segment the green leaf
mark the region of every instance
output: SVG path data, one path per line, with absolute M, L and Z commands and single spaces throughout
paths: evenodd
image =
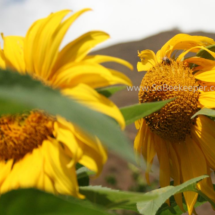
M 124 117 L 125 121 L 126 121 L 126 125 L 132 124 L 133 123 L 137 120 L 141 118 L 143 118 L 159 110 L 168 103 L 174 100 L 175 99 L 170 99 L 168 100 L 155 102 L 149 103 L 136 104 L 131 106 L 127 106 L 119 109 Z
M 214 207 L 215 207 L 215 202 L 214 202 L 206 195 L 201 191 L 196 189 L 196 192 L 202 197 L 206 200 Z
M 7 193 L 1 195 L 0 200 L 0 208 L 1 214 L 8 215 L 36 215 L 40 214 L 45 215 L 85 215 L 83 214 L 92 215 L 111 215 L 102 208 L 94 205 L 87 201 L 77 199 L 73 197 L 69 197 L 68 199 L 58 197 L 49 193 L 46 193 L 42 191 L 34 189 L 21 189 L 19 190 L 14 190 Z
M 214 57 L 209 54 L 206 50 L 201 49 L 197 54 L 196 56 L 204 58 L 211 60 L 214 60 Z M 204 47 L 210 50 L 211 51 L 215 52 L 215 45 L 211 45 L 206 47 Z
M 76 171 L 78 182 L 79 186 L 88 186 L 90 181 L 89 180 L 89 176 L 95 174 L 94 172 L 85 167 L 82 167 L 77 170 Z
M 191 118 L 192 119 L 197 116 L 200 115 L 204 115 L 212 117 L 215 117 L 215 110 L 206 108 L 202 108 L 202 109 L 195 113 Z
M 79 168 L 76 172 L 78 180 L 79 179 L 83 178 L 87 176 L 89 176 L 94 174 L 96 173 L 92 171 L 85 167 L 83 167 Z
M 195 185 L 196 187 L 196 182 L 197 182 L 209 176 L 202 176 L 189 180 L 182 184 L 174 187 L 175 186 L 169 186 L 155 190 L 151 191 L 152 194 L 157 194 L 158 196 L 159 197 L 149 202 L 138 202 L 137 205 L 138 210 L 140 214 L 146 214 L 155 215 L 158 210 L 165 201 L 177 193 L 179 193 L 187 191 L 193 191 L 195 192 L 196 190 Z
M 102 206 L 109 209 L 125 209 L 130 210 L 137 211 L 136 202 L 143 201 L 150 201 L 153 199 L 157 198 L 157 194 L 144 194 L 132 192 L 126 192 L 103 187 L 99 186 L 90 186 L 86 187 L 80 187 L 80 192 L 84 195 L 86 196 L 87 200 L 91 201 L 91 202 Z
M 157 215 L 180 215 L 184 213 L 184 211 L 182 211 L 175 201 L 174 197 L 170 197 L 170 206 L 166 203 L 163 204 L 159 209 L 156 214 Z M 183 207 L 185 211 L 187 211 L 187 207 L 184 201 L 184 198 L 183 201 Z
M 162 205 L 156 214 L 157 215 L 173 215 L 171 214 L 177 215 L 181 215 L 183 213 L 175 201 L 175 200 L 172 196 L 170 199 L 170 206 L 165 203 Z M 207 202 L 208 202 L 208 198 L 205 199 L 201 194 L 199 194 L 196 202 L 194 207 L 196 208 Z M 183 197 L 183 206 L 185 210 L 186 211 L 187 211 L 187 207 Z M 215 190 L 215 186 L 214 184 L 214 188 Z M 214 203 L 211 204 L 214 205 Z M 198 193 L 198 190 L 197 191 Z M 209 201 L 210 203 L 210 200 Z
M 111 96 L 117 92 L 122 90 L 126 88 L 126 86 L 110 86 L 112 87 L 108 87 L 100 88 L 96 89 L 98 93 L 99 93 L 105 96 L 105 97 L 109 97 Z
M 11 100 L 0 98 L 0 113 L 2 114 L 6 114 L 10 113 L 11 114 L 15 114 L 19 112 L 26 112 L 30 110 L 30 108 L 26 107 L 27 106 L 21 103 L 11 101 Z
M 54 90 L 47 86 L 44 86 L 40 81 L 34 80 L 29 76 L 25 75 L 21 75 L 15 72 L 0 70 L 0 98 L 5 99 L 12 102 L 23 105 L 24 108 L 20 110 L 24 111 L 28 108 L 31 108 L 44 110 L 49 113 L 53 115 L 60 115 L 70 121 L 74 123 L 90 134 L 95 135 L 110 149 L 117 153 L 131 162 L 136 163 L 134 154 L 133 149 L 129 141 L 121 131 L 119 127 L 114 121 L 113 119 L 100 113 L 83 106 L 71 99 L 62 95 L 58 90 Z M 0 114 L 5 114 L 5 112 L 2 113 L 0 107 Z M 7 112 L 10 114 L 10 111 Z

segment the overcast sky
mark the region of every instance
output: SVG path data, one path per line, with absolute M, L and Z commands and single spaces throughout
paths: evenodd
M 2 32 L 6 35 L 22 35 L 24 36 L 27 30 L 34 21 L 60 9 L 70 9 L 74 11 L 77 11 L 83 8 L 89 7 L 94 10 L 86 13 L 79 18 L 70 29 L 63 43 L 70 41 L 84 33 L 91 30 L 101 30 L 105 31 L 111 35 L 111 39 L 102 45 L 105 46 L 116 43 L 141 39 L 160 32 L 177 28 L 185 32 L 187 32 L 199 30 L 211 32 L 215 32 L 215 15 L 214 11 L 215 5 L 215 0 L 130 0 L 0 0 L 0 32 Z

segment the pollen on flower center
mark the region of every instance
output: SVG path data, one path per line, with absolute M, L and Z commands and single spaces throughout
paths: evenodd
M 0 118 L 0 160 L 16 159 L 15 160 L 22 158 L 26 154 L 30 152 L 35 148 L 42 144 L 43 140 L 53 136 L 53 128 L 55 119 L 52 117 L 42 112 L 37 111 L 33 111 L 32 113 L 15 116 L 9 115 L 11 116 L 4 116 Z
M 159 136 L 167 140 L 180 142 L 185 140 L 187 134 L 190 134 L 191 129 L 191 125 L 194 124 L 196 119 L 191 119 L 191 116 L 199 110 L 198 103 L 199 93 L 197 89 L 199 85 L 195 79 L 190 68 L 184 66 L 183 64 L 173 61 L 169 65 L 163 62 L 149 71 L 148 71 L 141 82 L 139 94 L 139 103 L 158 101 L 165 100 L 172 98 L 177 98 L 171 102 L 164 106 L 161 110 L 150 115 L 145 118 L 146 122 L 151 130 Z

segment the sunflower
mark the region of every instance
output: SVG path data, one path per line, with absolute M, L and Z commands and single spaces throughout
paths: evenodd
M 88 52 L 95 46 L 109 38 L 109 35 L 100 31 L 91 31 L 81 36 L 60 49 L 61 42 L 68 29 L 79 16 L 90 9 L 84 9 L 68 17 L 70 10 L 63 10 L 52 14 L 45 18 L 36 21 L 29 29 L 25 37 L 17 36 L 2 36 L 4 43 L 3 49 L 0 49 L 0 68 L 8 68 L 23 74 L 27 74 L 47 85 L 55 89 L 59 89 L 64 95 L 71 97 L 86 106 L 109 116 L 116 120 L 123 129 L 125 125 L 124 119 L 119 110 L 112 102 L 105 97 L 96 92 L 96 88 L 117 84 L 122 84 L 131 85 L 130 80 L 126 76 L 119 72 L 105 67 L 99 64 L 108 61 L 113 61 L 124 65 L 132 69 L 132 66 L 124 60 L 108 56 L 96 55 L 87 56 Z M 14 116 L 1 116 L 0 121 L 0 193 L 19 188 L 34 187 L 54 193 L 72 195 L 76 197 L 84 198 L 79 192 L 75 168 L 76 163 L 79 163 L 94 171 L 99 175 L 107 158 L 106 152 L 97 137 L 91 137 L 76 126 L 69 122 L 59 116 L 51 116 L 41 110 L 34 110 L 30 112 Z
M 205 47 L 215 43 L 215 41 L 209 38 L 200 36 L 192 36 L 185 34 L 178 34 L 168 41 L 156 54 L 150 50 L 140 51 L 139 56 L 142 62 L 138 62 L 137 67 L 138 71 L 147 71 L 141 82 L 139 93 L 139 103 L 158 101 L 173 98 L 176 99 L 164 106 L 161 110 L 135 122 L 138 132 L 134 142 L 134 147 L 138 154 L 143 156 L 147 163 L 146 170 L 146 179 L 149 184 L 149 172 L 156 153 L 160 164 L 160 184 L 162 188 L 170 184 L 170 179 L 174 179 L 174 185 L 178 185 L 190 179 L 203 175 L 211 175 L 211 171 L 215 169 L 215 149 L 214 145 L 215 137 L 214 130 L 215 126 L 215 122 L 207 117 L 202 115 L 192 118 L 191 117 L 202 108 L 215 108 L 215 75 L 214 71 L 215 67 L 215 61 L 199 57 L 195 54 L 202 49 L 206 51 L 215 58 L 215 53 L 210 51 Z M 215 193 L 212 185 L 211 178 L 207 178 L 197 184 L 197 188 L 215 202 Z M 197 198 L 198 194 L 194 192 L 183 192 L 188 209 L 189 214 L 191 215 Z M 182 198 L 182 194 L 176 194 L 174 199 L 183 211 Z M 185 58 L 187 53 L 191 54 L 189 58 Z

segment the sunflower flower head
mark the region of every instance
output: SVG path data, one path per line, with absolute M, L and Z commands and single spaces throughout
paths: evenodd
M 34 148 L 38 148 L 42 144 L 43 140 L 53 137 L 53 128 L 55 119 L 49 116 L 44 113 L 34 111 L 28 114 L 4 116 L 0 118 L 0 131 L 1 135 L 0 146 L 1 150 L 0 151 L 0 156 L 1 160 L 7 160 L 12 159 L 17 160 L 22 158 L 26 154 L 33 151 Z
M 147 124 L 153 132 L 165 139 L 176 141 L 181 141 L 185 140 L 187 134 L 189 134 L 191 130 L 191 125 L 195 123 L 195 119 L 190 119 L 199 109 L 198 100 L 200 92 L 196 90 L 199 85 L 193 74 L 192 75 L 193 71 L 189 67 L 185 67 L 182 62 L 177 62 L 168 60 L 168 64 L 165 60 L 147 72 L 143 79 L 141 83 L 141 87 L 139 93 L 139 103 L 159 101 L 173 98 L 177 98 L 168 104 L 159 112 L 153 114 L 145 118 Z M 187 88 L 187 90 L 183 91 L 184 88 Z
M 215 136 L 211 129 L 206 128 L 215 126 L 214 122 L 205 116 L 191 117 L 202 108 L 215 108 L 215 95 L 213 87 L 215 83 L 215 76 L 212 71 L 215 69 L 215 61 L 210 60 L 196 56 L 185 58 L 188 53 L 195 55 L 201 49 L 205 50 L 214 57 L 215 53 L 205 47 L 215 43 L 212 39 L 206 37 L 196 36 L 192 36 L 184 34 L 179 34 L 170 39 L 156 54 L 150 50 L 145 50 L 139 53 L 140 61 L 137 65 L 138 71 L 147 71 L 141 82 L 139 94 L 139 102 L 141 103 L 165 100 L 175 98 L 159 111 L 135 122 L 138 133 L 135 139 L 134 146 L 135 150 L 144 157 L 147 163 L 146 178 L 149 184 L 149 172 L 155 155 L 157 154 L 160 164 L 160 185 L 163 187 L 169 185 L 171 177 L 174 181 L 174 184 L 177 185 L 195 177 L 207 174 L 210 175 L 210 169 L 215 169 L 215 150 L 213 146 Z M 207 178 L 197 184 L 198 189 L 214 201 L 215 199 L 215 193 L 213 189 L 211 179 Z M 188 207 L 188 211 L 190 215 L 192 214 L 193 210 L 198 194 L 193 192 L 184 192 L 184 196 Z M 182 195 L 177 194 L 174 199 L 183 211 Z
M 100 31 L 91 31 L 70 42 L 60 50 L 61 43 L 67 31 L 77 18 L 85 12 L 91 9 L 84 9 L 69 16 L 70 10 L 64 10 L 53 13 L 48 16 L 33 23 L 27 32 L 25 37 L 17 36 L 6 36 L 2 34 L 4 44 L 0 52 L 0 68 L 8 68 L 21 74 L 28 74 L 33 78 L 39 80 L 46 85 L 59 90 L 66 96 L 74 99 L 86 106 L 107 115 L 117 121 L 123 130 L 125 126 L 125 121 L 120 111 L 115 104 L 105 97 L 97 92 L 97 88 L 118 84 L 131 85 L 131 81 L 123 74 L 115 70 L 104 67 L 101 63 L 109 61 L 117 62 L 132 69 L 132 65 L 121 59 L 113 57 L 101 55 L 87 55 L 93 47 L 109 38 L 107 33 Z M 0 193 L 6 192 L 12 189 L 32 187 L 38 188 L 52 193 L 61 194 L 72 195 L 79 198 L 84 198 L 79 192 L 75 166 L 78 162 L 98 174 L 101 172 L 104 165 L 107 159 L 107 155 L 106 151 L 97 137 L 88 135 L 81 129 L 59 116 L 51 116 L 41 110 L 35 110 L 24 114 L 14 116 L 10 115 L 0 117 Z

